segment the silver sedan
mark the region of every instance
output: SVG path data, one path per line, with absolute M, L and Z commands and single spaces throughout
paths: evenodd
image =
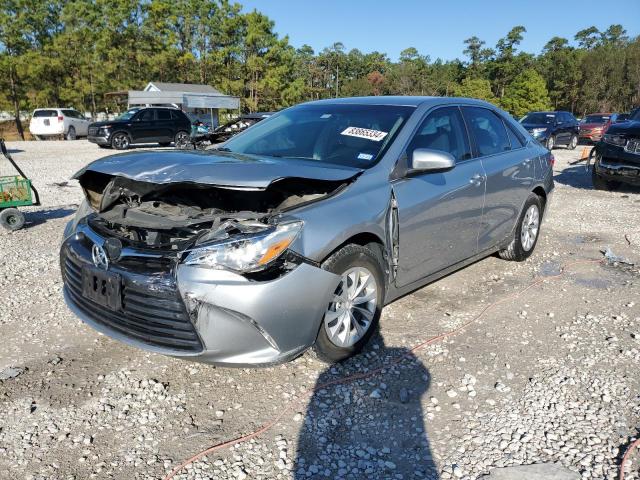
M 552 155 L 506 113 L 485 102 L 460 98 L 408 97 L 369 97 L 316 101 L 286 109 L 246 130 L 215 150 L 199 152 L 174 151 L 125 153 L 100 159 L 75 174 L 87 197 L 73 221 L 67 225 L 60 255 L 66 303 L 86 324 L 118 340 L 164 354 L 223 365 L 261 365 L 287 361 L 312 346 L 320 358 L 333 363 L 360 352 L 375 331 L 384 305 L 451 272 L 496 252 L 506 260 L 523 261 L 532 254 L 540 233 L 540 225 L 553 190 Z

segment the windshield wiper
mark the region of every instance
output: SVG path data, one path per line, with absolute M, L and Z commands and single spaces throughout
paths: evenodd
M 314 160 L 318 161 L 318 159 L 311 157 L 299 156 L 295 156 L 276 154 L 271 154 L 267 156 L 270 156 L 276 158 L 295 159 Z
M 217 147 L 212 150 L 215 150 L 225 152 L 232 152 L 230 151 L 232 150 L 227 147 Z

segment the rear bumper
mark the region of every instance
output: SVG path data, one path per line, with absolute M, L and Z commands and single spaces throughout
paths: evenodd
M 153 261 L 140 260 L 126 266 L 119 261 L 111 263 L 109 270 L 120 275 L 122 282 L 122 306 L 120 311 L 108 311 L 82 296 L 82 286 L 77 283 L 83 267 L 91 267 L 91 244 L 101 239 L 92 230 L 89 237 L 83 234 L 85 226 L 65 240 L 61 248 L 61 264 L 65 286 L 64 295 L 67 305 L 81 320 L 100 332 L 125 343 L 156 353 L 208 363 L 230 366 L 249 366 L 270 365 L 286 361 L 300 354 L 314 342 L 326 308 L 339 281 L 336 275 L 304 262 L 271 281 L 251 281 L 241 275 L 226 271 L 184 266 L 175 262 L 160 268 L 151 266 Z M 141 297 L 148 297 L 148 306 L 139 302 Z M 74 264 L 69 271 L 69 261 Z M 162 306 L 172 314 L 167 315 Z

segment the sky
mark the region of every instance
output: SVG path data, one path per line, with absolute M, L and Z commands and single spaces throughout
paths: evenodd
M 463 57 L 463 40 L 476 34 L 490 48 L 514 26 L 523 25 L 527 29 L 520 49 L 532 53 L 539 53 L 547 41 L 554 36 L 564 37 L 572 41 L 575 32 L 594 25 L 602 31 L 612 24 L 622 24 L 630 36 L 640 35 L 640 0 L 618 0 L 612 2 L 585 0 L 475 0 L 443 0 L 439 1 L 419 0 L 314 0 L 238 0 L 247 12 L 256 9 L 270 17 L 275 23 L 275 31 L 282 37 L 288 34 L 290 43 L 296 48 L 308 43 L 317 52 L 337 41 L 343 42 L 347 51 L 356 47 L 365 53 L 376 51 L 387 53 L 392 60 L 397 60 L 400 52 L 407 47 L 416 47 L 421 54 L 446 60 Z

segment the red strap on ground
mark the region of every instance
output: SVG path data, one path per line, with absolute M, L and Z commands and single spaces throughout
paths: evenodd
M 290 410 L 304 399 L 318 390 L 332 386 L 351 382 L 372 377 L 393 366 L 403 361 L 409 354 L 457 334 L 479 320 L 490 310 L 501 304 L 505 303 L 519 297 L 528 291 L 548 281 L 558 279 L 566 273 L 570 267 L 587 264 L 603 263 L 603 260 L 588 259 L 575 261 L 564 264 L 557 274 L 538 278 L 526 287 L 486 306 L 472 319 L 451 330 L 427 339 L 411 348 L 407 353 L 373 370 L 355 374 L 314 386 L 305 391 L 297 398 L 290 401 L 277 416 L 266 422 L 258 429 L 251 433 L 212 446 L 192 456 L 176 467 L 163 479 L 171 480 L 177 473 L 188 465 L 213 452 L 253 439 L 277 425 L 280 421 Z M 622 463 L 624 465 L 626 459 L 633 447 L 638 445 L 640 441 L 636 441 L 626 453 Z M 620 480 L 624 480 L 624 474 L 621 466 Z

